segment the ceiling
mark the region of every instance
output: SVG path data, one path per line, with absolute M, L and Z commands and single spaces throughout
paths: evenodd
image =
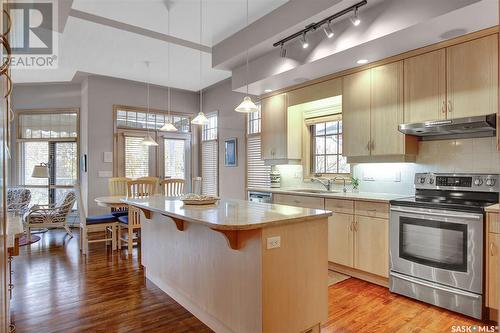
M 59 37 L 58 69 L 33 70 L 21 69 L 13 70 L 13 79 L 16 84 L 27 83 L 66 82 L 82 77 L 81 73 L 101 75 L 132 80 L 194 91 L 199 90 L 231 76 L 231 71 L 212 69 L 211 47 L 245 27 L 246 17 L 246 0 L 202 0 L 202 37 L 200 41 L 200 0 L 76 0 L 72 3 Z M 253 22 L 284 4 L 288 0 L 249 0 L 249 23 Z M 148 71 L 144 61 L 151 61 Z M 201 81 L 200 78 L 200 49 L 201 53 Z M 168 22 L 168 11 L 170 11 L 170 26 Z M 170 79 L 167 73 L 170 63 Z

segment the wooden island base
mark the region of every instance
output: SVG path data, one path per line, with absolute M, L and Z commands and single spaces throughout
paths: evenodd
M 327 242 L 327 217 L 307 217 L 302 221 L 272 225 L 256 229 L 238 230 L 239 250 L 231 249 L 225 235 L 202 224 L 185 221 L 183 230 L 178 230 L 175 220 L 154 211 L 148 219 L 143 218 L 141 234 L 142 263 L 146 268 L 146 277 L 216 332 L 256 333 L 261 332 L 319 332 L 319 324 L 327 318 L 328 277 Z M 281 236 L 281 244 L 279 248 L 267 249 L 267 238 Z

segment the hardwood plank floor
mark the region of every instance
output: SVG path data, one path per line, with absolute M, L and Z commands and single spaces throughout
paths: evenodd
M 42 239 L 38 243 L 21 248 L 21 255 L 15 258 L 13 264 L 15 289 L 12 304 L 12 313 L 18 333 L 31 332 L 42 333 L 71 332 L 212 332 L 205 325 L 151 283 L 144 279 L 143 271 L 139 267 L 137 249 L 130 258 L 124 250 L 114 254 L 102 244 L 91 244 L 88 258 L 81 256 L 78 249 L 78 234 L 71 240 L 63 232 L 54 230 L 42 235 Z M 322 327 L 322 333 L 353 332 L 451 332 L 452 325 L 468 325 L 481 324 L 474 320 L 442 309 L 392 294 L 385 288 L 352 278 L 329 287 L 329 317 Z

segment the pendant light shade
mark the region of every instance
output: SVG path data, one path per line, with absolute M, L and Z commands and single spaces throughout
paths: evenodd
M 168 120 L 160 129 L 160 131 L 163 131 L 174 132 L 178 131 L 178 129 Z
M 142 145 L 147 146 L 158 146 L 158 143 L 154 140 L 150 134 L 147 134 L 147 135 L 143 140 L 141 143 Z
M 257 106 L 252 100 L 249 96 L 245 96 L 243 100 L 238 107 L 235 108 L 235 111 L 242 113 L 250 113 L 259 111 Z
M 204 125 L 208 124 L 209 120 L 208 119 L 203 112 L 199 112 L 197 116 L 191 121 L 192 124 L 199 125 Z

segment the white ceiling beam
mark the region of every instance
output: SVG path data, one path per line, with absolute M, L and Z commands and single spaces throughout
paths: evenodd
M 136 34 L 146 37 L 159 40 L 200 51 L 211 54 L 212 52 L 212 48 L 208 46 L 182 39 L 169 35 L 122 22 L 97 15 L 74 9 L 69 10 L 69 16 L 90 22 L 114 28 Z

